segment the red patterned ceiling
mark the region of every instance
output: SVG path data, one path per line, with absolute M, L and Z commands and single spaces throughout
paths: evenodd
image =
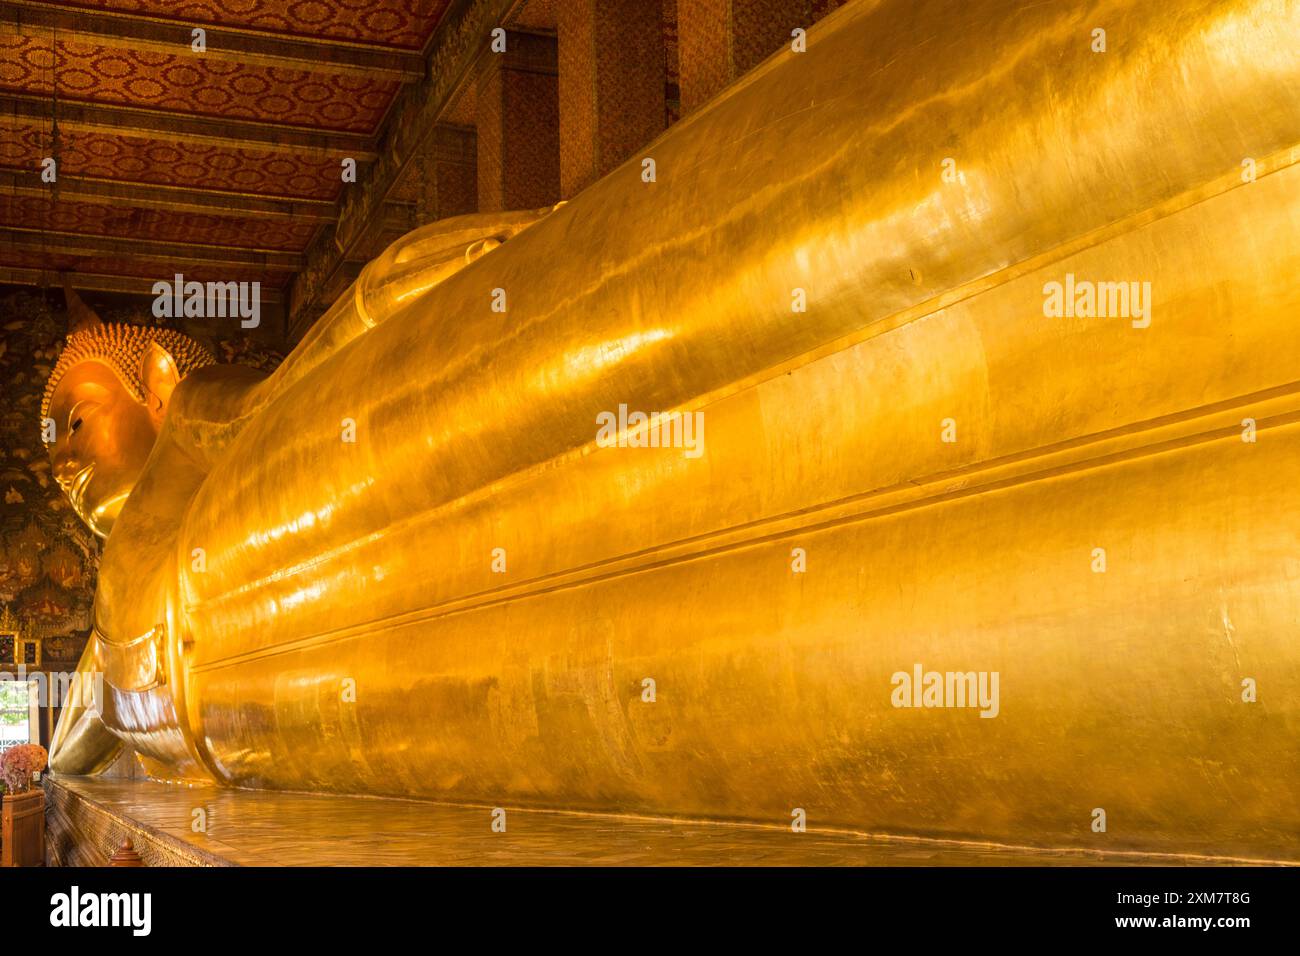
M 450 0 L 53 0 L 58 6 L 139 14 L 191 23 L 220 25 L 312 37 L 321 37 L 415 49 L 426 41 L 445 12 Z
M 323 227 L 318 207 L 302 219 L 271 215 L 262 199 L 334 201 L 342 194 L 340 159 L 372 152 L 382 133 L 381 125 L 401 85 L 392 66 L 410 65 L 410 51 L 422 49 L 445 14 L 451 0 L 13 0 L 36 15 L 55 6 L 67 11 L 53 48 L 49 29 L 31 28 L 0 33 L 0 105 L 10 97 L 13 111 L 0 109 L 0 166 L 14 186 L 0 195 L 0 228 L 20 229 L 24 240 L 0 251 L 0 270 L 19 283 L 61 269 L 104 278 L 109 289 L 121 286 L 115 279 L 148 280 L 173 275 L 177 244 L 207 247 L 196 257 L 186 249 L 184 273 L 202 279 L 261 280 L 265 287 L 283 287 L 291 275 L 283 266 L 261 268 L 250 251 L 302 252 Z M 193 52 L 183 39 L 174 49 L 154 42 L 132 45 L 144 20 L 231 29 L 226 50 L 250 33 L 262 41 L 293 38 L 285 65 Z M 115 182 L 113 201 L 51 191 L 40 179 L 43 159 L 57 154 L 60 179 Z M 384 69 L 334 65 L 352 42 L 390 48 L 392 65 Z M 31 100 L 53 101 L 56 73 L 58 102 L 82 108 L 62 111 L 57 151 L 48 120 L 32 119 Z M 178 124 L 200 116 L 207 122 L 174 139 L 163 131 L 173 116 Z M 131 240 L 131 258 L 113 257 L 107 240 Z M 150 111 L 155 117 L 144 123 L 115 107 Z M 157 193 L 157 186 L 202 192 L 189 202 L 183 192 Z M 290 62 L 306 41 L 308 53 L 296 69 Z M 123 24 L 121 36 L 110 35 L 115 24 Z M 215 251 L 224 261 L 206 263 Z M 186 205 L 213 211 L 184 211 Z
M 400 84 L 363 77 L 244 65 L 228 61 L 139 50 L 110 49 L 76 41 L 58 41 L 58 93 L 64 98 L 356 132 L 373 132 Z M 20 36 L 0 36 L 0 89 L 47 95 L 54 93 L 53 56 L 49 40 Z
M 181 144 L 117 135 L 78 131 L 61 132 L 61 169 L 65 175 L 162 185 L 233 191 L 294 198 L 330 200 L 336 197 L 341 185 L 339 155 L 296 154 L 253 148 L 240 149 L 189 143 Z M 0 137 L 0 167 L 17 171 L 35 170 L 50 152 L 51 137 L 48 127 L 21 125 L 4 128 Z

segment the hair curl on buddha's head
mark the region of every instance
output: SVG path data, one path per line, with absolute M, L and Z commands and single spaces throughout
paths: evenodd
M 170 329 L 146 327 L 119 323 L 97 323 L 71 332 L 46 384 L 41 409 L 41 418 L 46 419 L 56 386 L 70 368 L 83 361 L 96 359 L 110 367 L 122 383 L 139 402 L 146 402 L 146 393 L 141 370 L 142 360 L 151 343 L 157 342 L 171 357 L 181 378 L 198 368 L 217 363 L 212 354 L 195 340 L 184 334 Z

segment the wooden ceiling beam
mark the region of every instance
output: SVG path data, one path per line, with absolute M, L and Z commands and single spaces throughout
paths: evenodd
M 354 158 L 359 164 L 376 160 L 378 153 L 374 138 L 363 134 L 323 131 L 302 127 L 246 120 L 203 116 L 179 112 L 59 100 L 58 121 L 61 129 L 160 140 L 172 143 L 184 142 L 218 146 L 230 149 L 261 149 L 291 152 L 311 152 Z M 53 120 L 50 97 L 9 93 L 0 95 L 0 128 L 34 123 L 49 126 Z
M 112 257 L 135 260 L 156 260 L 179 266 L 186 264 L 225 265 L 259 268 L 269 271 L 296 271 L 302 267 L 302 256 L 298 253 L 275 250 L 219 246 L 197 243 L 182 243 L 59 232 L 22 227 L 0 226 L 0 246 L 20 251 L 90 257 Z
M 58 177 L 57 194 L 61 200 L 106 203 L 128 208 L 138 208 L 262 219 L 286 219 L 297 222 L 333 222 L 336 211 L 335 204 L 327 200 L 288 199 L 189 187 L 109 180 L 100 178 L 70 176 L 65 174 Z M 49 197 L 55 184 L 42 182 L 39 173 L 0 170 L 0 193 L 40 198 Z
M 154 297 L 153 287 L 156 280 L 151 278 L 76 272 L 70 275 L 70 280 L 75 288 L 82 291 L 119 293 Z M 24 285 L 58 287 L 62 278 L 50 272 L 26 268 L 11 267 L 0 265 L 0 285 Z M 262 305 L 283 303 L 283 293 L 279 289 L 263 287 L 260 294 Z
M 27 0 L 0 0 L 0 34 L 31 36 L 54 34 L 61 40 L 73 40 L 103 47 L 162 52 L 186 56 L 202 56 L 241 64 L 350 75 L 407 83 L 419 81 L 424 75 L 424 63 L 419 53 L 367 44 L 305 36 L 291 36 L 197 22 L 185 22 L 143 15 L 70 8 Z M 192 51 L 192 32 L 196 27 L 205 30 L 205 50 L 201 54 Z

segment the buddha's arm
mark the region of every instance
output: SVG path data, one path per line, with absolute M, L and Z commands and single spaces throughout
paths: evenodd
M 435 286 L 485 254 L 507 242 L 551 211 L 551 206 L 539 209 L 496 213 L 473 213 L 440 220 L 415 230 L 392 243 L 382 254 L 368 264 L 358 278 L 329 308 L 275 373 L 250 397 L 249 410 L 259 409 L 295 384 L 354 339 L 429 292 Z
M 431 223 L 400 238 L 364 268 L 359 278 L 339 297 L 280 366 L 269 376 L 238 367 L 206 368 L 191 375 L 177 392 L 168 414 L 171 437 L 209 468 L 244 426 L 257 413 L 292 388 L 355 339 L 429 293 L 436 286 L 472 262 L 502 245 L 549 213 L 553 207 L 498 213 L 468 214 Z

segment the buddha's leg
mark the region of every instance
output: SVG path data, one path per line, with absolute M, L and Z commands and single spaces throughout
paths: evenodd
M 367 265 L 359 276 L 314 324 L 286 361 L 253 395 L 249 407 L 263 406 L 350 342 L 429 292 L 432 288 L 532 225 L 552 210 L 548 208 L 498 213 L 467 214 L 428 224 L 393 242 L 381 255 Z

